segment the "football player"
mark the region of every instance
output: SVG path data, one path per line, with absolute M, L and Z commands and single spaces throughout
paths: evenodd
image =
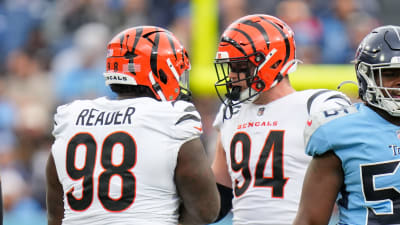
M 190 100 L 190 91 L 188 87 L 188 72 L 190 64 L 186 50 L 171 32 L 162 28 L 150 26 L 140 26 L 125 30 L 115 36 L 108 44 L 107 65 L 104 75 L 106 84 L 118 95 L 118 99 L 110 99 L 103 97 L 92 100 L 79 100 L 66 105 L 58 106 L 53 133 L 55 138 L 47 164 L 47 205 L 49 225 L 61 225 L 94 224 L 99 225 L 120 224 L 165 225 L 188 224 L 204 224 L 212 222 L 218 214 L 220 201 L 214 176 L 199 138 L 202 132 L 201 117 Z
M 362 225 L 373 224 L 377 225 L 400 224 L 400 181 L 399 176 L 400 150 L 400 26 L 382 26 L 375 29 L 364 37 L 357 50 L 355 58 L 355 67 L 359 88 L 359 96 L 363 102 L 338 110 L 329 110 L 313 115 L 305 131 L 306 152 L 313 157 L 305 178 L 299 210 L 294 224 L 299 225 L 327 224 L 332 208 L 336 200 L 339 211 L 339 224 L 353 224 Z
M 220 40 L 215 62 L 215 66 L 218 79 L 215 85 L 218 94 L 223 102 L 214 122 L 215 127 L 219 130 L 213 168 L 217 181 L 221 197 L 221 209 L 219 220 L 232 208 L 234 225 L 246 224 L 271 224 L 275 225 L 292 223 L 297 212 L 304 175 L 308 164 L 311 158 L 304 153 L 303 131 L 310 112 L 321 110 L 325 107 L 337 107 L 350 104 L 349 99 L 341 92 L 326 90 L 314 90 L 296 91 L 291 85 L 287 74 L 295 70 L 298 62 L 296 58 L 294 35 L 290 27 L 278 18 L 267 15 L 248 15 L 237 20 L 227 27 Z

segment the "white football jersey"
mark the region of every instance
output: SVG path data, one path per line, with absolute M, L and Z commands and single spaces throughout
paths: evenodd
M 298 209 L 302 186 L 305 173 L 311 158 L 305 154 L 303 133 L 310 112 L 321 110 L 326 107 L 338 107 L 338 104 L 349 106 L 350 102 L 346 96 L 339 92 L 326 90 L 307 90 L 296 92 L 265 105 L 258 105 L 251 103 L 243 103 L 233 109 L 233 116 L 229 119 L 223 119 L 223 105 L 217 115 L 214 125 L 220 130 L 222 144 L 226 154 L 228 169 L 231 177 L 234 197 L 233 202 L 233 224 L 238 225 L 248 224 L 255 225 L 269 225 L 292 224 Z
M 184 101 L 168 102 L 160 102 L 148 97 L 120 100 L 110 100 L 106 98 L 100 98 L 93 100 L 80 100 L 58 107 L 55 117 L 55 126 L 53 132 L 55 140 L 51 150 L 54 158 L 59 179 L 63 187 L 64 193 L 64 214 L 63 225 L 86 225 L 90 224 L 103 225 L 129 225 L 133 224 L 150 225 L 168 225 L 177 224 L 179 216 L 178 211 L 180 200 L 174 182 L 174 174 L 179 150 L 182 144 L 201 135 L 201 125 L 200 116 L 193 104 Z

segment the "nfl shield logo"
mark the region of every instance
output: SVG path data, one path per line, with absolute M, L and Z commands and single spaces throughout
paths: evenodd
M 265 108 L 264 107 L 260 107 L 262 108 L 259 108 L 257 114 L 258 116 L 262 116 L 264 113 Z

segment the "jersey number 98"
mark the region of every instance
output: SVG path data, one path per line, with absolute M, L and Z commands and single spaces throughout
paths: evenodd
M 128 208 L 134 201 L 136 193 L 136 182 L 135 177 L 130 170 L 135 166 L 136 160 L 136 145 L 135 141 L 129 134 L 122 132 L 115 132 L 106 137 L 100 149 L 100 163 L 104 170 L 98 177 L 97 187 L 94 187 L 94 170 L 98 145 L 92 135 L 88 133 L 80 133 L 75 135 L 70 141 L 67 148 L 66 161 L 66 169 L 70 178 L 75 181 L 82 180 L 82 196 L 78 198 L 73 195 L 74 188 L 72 188 L 66 193 L 69 206 L 74 210 L 79 211 L 83 211 L 89 208 L 93 201 L 94 196 L 94 188 L 97 188 L 98 197 L 103 207 L 108 210 L 115 212 L 122 211 Z M 121 194 L 117 199 L 110 197 L 110 181 L 113 176 L 119 176 L 122 181 Z M 113 149 L 116 144 L 123 145 L 123 154 L 122 161 L 116 166 L 112 161 Z M 86 156 L 82 167 L 77 168 L 75 161 L 78 147 L 82 145 L 86 148 Z

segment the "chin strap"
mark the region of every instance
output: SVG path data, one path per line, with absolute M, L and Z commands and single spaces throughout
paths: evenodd
M 153 90 L 155 91 L 162 101 L 166 101 L 166 99 L 163 93 L 162 92 L 160 85 L 156 82 L 153 76 L 154 76 L 152 72 L 150 70 L 149 77 L 150 81 L 152 85 Z
M 193 103 L 191 102 L 193 102 L 192 93 L 188 90 L 182 87 L 180 87 L 181 91 L 180 89 L 180 94 L 178 96 L 176 100 L 181 100 L 185 101 Z
M 231 103 L 231 101 L 230 99 L 225 107 L 224 106 L 223 113 L 223 121 L 229 119 L 231 119 L 233 115 L 233 107 Z M 227 114 L 228 108 L 229 110 L 229 114 Z
M 241 96 L 241 87 L 239 86 L 233 86 L 231 92 L 228 94 L 226 94 L 226 97 L 227 101 L 225 109 L 224 107 L 223 115 L 224 113 L 223 117 L 224 121 L 225 119 L 229 119 L 232 117 L 233 113 L 233 106 L 232 102 L 235 101 L 239 101 Z M 229 116 L 227 116 L 227 111 L 229 108 Z
M 233 107 L 234 106 L 240 104 L 246 104 L 254 102 L 257 98 L 258 96 L 261 92 L 256 90 L 252 88 L 248 88 L 242 91 L 241 88 L 235 88 L 234 86 L 235 90 L 232 90 L 231 95 L 228 96 L 233 96 L 237 98 L 233 99 L 227 96 L 226 98 L 226 102 L 224 102 L 225 105 L 223 113 L 223 120 L 232 118 L 233 114 L 234 114 Z M 227 113 L 229 110 L 229 114 Z M 236 96 L 239 95 L 239 97 Z M 232 102 L 235 101 L 235 103 Z

